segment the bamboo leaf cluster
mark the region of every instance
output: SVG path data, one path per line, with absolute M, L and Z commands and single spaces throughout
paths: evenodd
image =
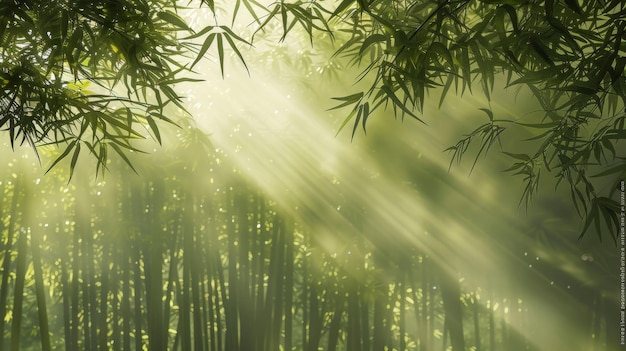
M 509 171 L 522 176 L 525 187 L 521 203 L 527 204 L 537 191 L 541 172 L 548 173 L 571 188 L 573 206 L 586 221 L 581 236 L 585 234 L 591 223 L 595 223 L 596 233 L 602 239 L 602 232 L 608 232 L 614 241 L 617 237 L 617 204 L 613 198 L 618 180 L 624 176 L 624 154 L 617 152 L 620 139 L 616 136 L 623 134 L 626 96 L 624 92 L 624 5 L 618 1 L 591 1 L 580 4 L 575 1 L 462 1 L 343 1 L 335 15 L 351 27 L 350 38 L 337 51 L 357 64 L 365 66 L 361 77 L 371 77 L 372 83 L 366 91 L 341 98 L 345 102 L 336 107 L 352 107 L 342 126 L 352 120 L 354 136 L 359 125 L 365 128 L 368 118 L 375 110 L 392 106 L 394 115 L 425 119 L 416 112 L 423 111 L 428 92 L 440 92 L 440 106 L 452 89 L 459 94 L 471 94 L 478 87 L 487 100 L 491 100 L 495 86 L 504 86 L 506 90 L 528 91 L 541 107 L 540 112 L 513 120 L 495 116 L 490 107 L 486 109 L 491 123 L 476 128 L 448 150 L 457 161 L 468 151 L 470 144 L 479 144 L 472 168 L 480 156 L 486 153 L 496 141 L 515 139 L 520 125 L 541 132 L 528 140 L 521 140 L 504 151 L 510 155 L 525 153 L 523 159 L 512 157 L 514 163 Z M 609 189 L 597 189 L 607 182 L 612 184 Z
M 474 163 L 500 138 L 515 139 L 520 126 L 537 130 L 539 134 L 504 150 L 509 154 L 526 154 L 530 160 L 514 159 L 510 171 L 521 176 L 525 186 L 521 203 L 527 204 L 539 188 L 540 175 L 548 173 L 570 188 L 573 205 L 587 223 L 582 234 L 593 224 L 599 237 L 606 231 L 616 241 L 618 224 L 614 194 L 618 179 L 625 174 L 624 157 L 618 145 L 624 136 L 625 78 L 623 2 L 617 1 L 538 1 L 407 0 L 279 1 L 268 5 L 252 0 L 238 0 L 232 7 L 231 25 L 243 10 L 251 16 L 255 29 L 251 38 L 244 38 L 219 20 L 217 14 L 225 4 L 202 0 L 198 5 L 209 9 L 217 22 L 196 32 L 178 12 L 184 8 L 174 0 L 122 0 L 106 3 L 54 1 L 49 4 L 27 1 L 3 1 L 0 6 L 1 76 L 0 126 L 7 131 L 12 144 L 25 142 L 35 147 L 51 144 L 62 147 L 51 168 L 66 158 L 72 174 L 82 150 L 96 156 L 98 171 L 105 171 L 111 151 L 133 168 L 127 153 L 140 151 L 134 142 L 150 135 L 160 143 L 159 121 L 174 124 L 170 117 L 172 110 L 185 109 L 174 85 L 194 81 L 192 68 L 212 50 L 216 50 L 222 76 L 229 51 L 246 64 L 240 47 L 251 45 L 255 36 L 277 23 L 282 30 L 281 41 L 290 33 L 306 35 L 312 43 L 320 32 L 338 43 L 336 54 L 363 68 L 358 79 L 370 87 L 335 99 L 341 101 L 335 108 L 350 108 L 341 127 L 353 123 L 352 134 L 365 127 L 373 115 L 390 108 L 394 116 L 412 118 L 425 123 L 424 105 L 430 94 L 438 92 L 440 106 L 452 90 L 459 95 L 481 92 L 490 102 L 496 86 L 525 91 L 540 105 L 541 112 L 511 120 L 491 113 L 489 126 L 480 125 L 449 149 L 458 161 L 472 144 L 479 144 Z M 601 186 L 611 181 L 610 190 Z
M 73 171 L 82 151 L 93 155 L 97 161 L 97 172 L 106 170 L 110 152 L 117 154 L 132 168 L 127 153 L 139 152 L 134 141 L 150 136 L 161 143 L 160 123 L 175 124 L 169 116 L 176 110 L 185 109 L 175 85 L 180 83 L 200 81 L 192 77 L 190 60 L 196 52 L 201 58 L 206 52 L 206 46 L 198 53 L 192 39 L 205 34 L 214 27 L 208 27 L 197 34 L 177 12 L 185 9 L 171 1 L 121 1 L 96 3 L 85 1 L 54 1 L 47 3 L 36 1 L 3 1 L 0 5 L 0 36 L 2 51 L 0 63 L 1 94 L 0 99 L 0 127 L 8 132 L 11 143 L 27 143 L 35 149 L 45 145 L 60 146 L 61 152 L 51 164 L 50 169 L 66 158 L 70 160 L 70 175 Z M 221 32 L 217 41 L 222 69 L 225 55 L 223 48 L 224 41 L 238 54 L 235 41 L 246 42 L 226 26 L 219 26 Z M 216 34 L 208 34 L 212 40 Z

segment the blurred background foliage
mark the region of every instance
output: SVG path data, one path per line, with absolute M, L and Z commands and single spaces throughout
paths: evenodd
M 1 202 L 0 350 L 454 350 L 618 350 L 618 263 L 615 243 L 597 240 L 606 229 L 617 240 L 616 183 L 625 172 L 619 144 L 623 131 L 622 6 L 619 2 L 502 2 L 406 1 L 276 2 L 268 5 L 244 0 L 227 5 L 203 1 L 202 10 L 170 1 L 54 2 L 47 6 L 27 1 L 3 1 L 3 126 L 10 133 L 0 180 Z M 449 149 L 455 163 L 467 151 L 482 159 L 491 146 L 503 150 L 477 162 L 452 167 L 442 150 Z M 44 177 L 34 153 L 17 145 L 26 142 L 51 166 Z M 573 39 L 555 34 L 561 26 L 581 28 Z M 404 115 L 416 117 L 430 124 L 389 122 Z M 599 75 L 598 85 L 583 91 L 577 85 Z M 543 191 L 537 193 L 539 168 L 555 176 L 542 180 Z M 511 182 L 505 168 L 525 176 L 525 183 Z M 367 122 L 367 137 L 350 139 Z M 516 208 L 535 194 L 534 207 Z M 354 122 L 353 133 L 338 134 L 349 122 Z M 483 92 L 470 94 L 472 84 L 478 84 Z M 604 71 L 592 74 L 603 57 Z M 338 103 L 351 111 L 329 110 Z M 177 126 L 159 128 L 159 119 Z M 598 234 L 576 239 L 585 230 Z M 110 148 L 122 157 L 108 158 Z M 458 94 L 447 94 L 454 82 Z M 512 97 L 511 85 L 522 85 Z

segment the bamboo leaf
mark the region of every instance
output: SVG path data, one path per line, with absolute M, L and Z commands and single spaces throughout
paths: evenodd
M 146 118 L 150 128 L 155 136 L 160 145 L 162 142 L 159 129 L 156 123 L 153 118 L 149 115 L 147 115 Z
M 392 90 L 388 87 L 384 85 L 380 88 L 380 89 L 391 99 L 395 106 L 399 107 L 402 111 L 417 120 L 423 123 L 425 123 L 410 110 L 405 104 L 401 102 Z
M 611 167 L 599 173 L 593 175 L 590 177 L 601 177 L 616 173 L 622 174 L 626 174 L 626 164 L 624 163 L 613 167 Z
M 448 75 L 446 82 L 444 85 L 440 98 L 438 107 L 441 108 L 450 88 L 452 84 L 456 78 L 456 76 L 452 75 Z
M 432 58 L 436 61 L 437 61 L 435 54 L 439 55 L 441 58 L 445 59 L 445 60 L 452 70 L 454 66 L 454 61 L 451 54 L 449 50 L 445 45 L 440 42 L 434 42 L 427 48 L 427 53 L 435 57 Z
M 356 0 L 343 0 L 337 7 L 333 13 L 332 12 L 331 18 L 335 17 L 341 13 L 353 4 L 356 3 Z
M 501 152 L 504 154 L 515 159 L 527 162 L 531 160 L 530 156 L 526 154 L 520 154 L 505 152 Z
M 354 108 L 342 122 L 335 136 L 337 136 L 345 127 L 352 119 L 355 115 L 356 111 L 356 108 Z M 353 131 L 353 135 L 354 137 L 354 133 Z
M 344 102 L 340 104 L 329 109 L 329 110 L 333 110 L 357 103 L 364 96 L 363 92 L 358 93 L 347 96 L 341 97 L 334 97 L 331 99 L 335 100 L 342 101 Z
M 192 68 L 203 58 L 205 54 L 212 44 L 215 38 L 218 34 L 216 33 L 212 33 L 207 36 L 196 58 L 192 64 L 191 67 Z
M 565 0 L 565 4 L 572 10 L 576 13 L 580 15 L 584 14 L 583 13 L 581 8 L 577 0 Z
M 51 165 L 46 172 L 47 173 L 57 164 L 63 159 L 72 151 L 78 140 L 76 139 L 75 139 L 71 142 L 70 142 L 61 155 L 55 159 Z
M 479 108 L 479 110 L 483 111 L 488 117 L 491 122 L 493 122 L 494 118 L 493 113 L 490 109 L 484 108 Z
M 359 56 L 362 56 L 367 49 L 368 48 L 372 45 L 378 43 L 383 42 L 388 40 L 388 35 L 385 35 L 377 33 L 379 34 L 374 34 L 366 38 L 363 42 L 359 51 Z
M 80 154 L 80 143 L 77 143 L 74 149 L 74 151 L 70 164 L 70 171 L 69 180 L 67 181 L 71 180 L 72 176 L 74 172 L 75 167 L 77 163 L 79 154 Z
M 191 31 L 191 28 L 187 25 L 186 21 L 175 13 L 169 10 L 165 10 L 167 11 L 162 11 L 158 13 L 157 12 L 157 17 L 167 22 L 184 30 Z
M 518 21 L 517 13 L 515 8 L 509 4 L 505 4 L 501 6 L 509 15 L 511 22 L 515 32 L 519 32 Z
M 222 78 L 224 78 L 224 62 L 225 56 L 223 46 L 222 34 L 220 32 L 217 36 L 217 40 L 218 52 L 220 67 Z
M 122 151 L 118 144 L 114 143 L 110 143 L 109 145 L 122 159 L 131 169 L 134 173 L 138 174 L 138 173 L 127 156 L 124 151 Z
M 248 71 L 249 72 L 247 65 L 241 53 L 234 42 L 230 36 L 231 35 L 224 35 L 231 48 L 235 53 L 243 64 L 247 72 Z

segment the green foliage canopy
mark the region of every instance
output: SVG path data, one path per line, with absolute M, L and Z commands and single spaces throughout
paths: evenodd
M 541 116 L 515 120 L 498 119 L 490 108 L 482 109 L 489 119 L 448 149 L 458 162 L 472 144 L 479 144 L 474 163 L 496 143 L 507 130 L 522 127 L 539 130 L 531 147 L 525 147 L 523 152 L 504 152 L 514 160 L 508 171 L 524 177 L 525 187 L 522 202 L 527 205 L 533 194 L 537 191 L 542 170 L 555 174 L 558 184 L 563 181 L 569 185 L 573 204 L 580 215 L 586 215 L 583 233 L 593 224 L 599 236 L 604 222 L 615 240 L 619 227 L 617 202 L 610 198 L 626 170 L 623 153 L 618 152 L 618 142 L 626 136 L 624 128 L 625 86 L 624 4 L 619 1 L 588 1 L 581 5 L 576 1 L 463 1 L 342 1 L 335 14 L 353 22 L 352 37 L 337 51 L 352 57 L 356 63 L 367 59 L 368 65 L 362 74 L 373 76 L 373 82 L 368 90 L 340 98 L 341 104 L 337 107 L 351 106 L 352 110 L 345 122 L 354 121 L 353 135 L 360 124 L 365 129 L 368 118 L 374 110 L 391 105 L 397 115 L 407 115 L 421 120 L 415 112 L 422 111 L 428 89 L 441 89 L 440 105 L 452 86 L 462 94 L 477 83 L 489 101 L 498 77 L 503 77 L 507 88 L 521 87 L 530 91 L 542 108 Z M 597 187 L 613 176 L 612 186 L 601 195 Z
M 622 1 L 542 1 L 410 0 L 277 1 L 266 6 L 253 0 L 237 0 L 232 6 L 233 19 L 242 8 L 250 14 L 260 32 L 276 21 L 283 28 L 282 40 L 297 27 L 313 40 L 316 32 L 323 31 L 338 39 L 337 53 L 363 68 L 361 79 L 371 83 L 368 89 L 337 98 L 337 108 L 350 108 L 343 125 L 353 123 L 353 135 L 377 110 L 391 106 L 395 114 L 422 120 L 421 112 L 429 90 L 440 89 L 440 105 L 453 86 L 458 94 L 472 92 L 476 85 L 489 100 L 498 79 L 504 79 L 507 88 L 521 87 L 531 92 L 543 110 L 541 114 L 514 120 L 499 119 L 490 108 L 483 109 L 488 119 L 448 149 L 456 161 L 477 143 L 476 161 L 511 130 L 522 127 L 539 131 L 522 151 L 504 150 L 513 159 L 510 171 L 523 177 L 525 188 L 522 203 L 527 203 L 538 189 L 540 174 L 547 171 L 569 186 L 574 207 L 585 218 L 583 233 L 593 226 L 598 234 L 608 229 L 615 240 L 619 228 L 617 204 L 612 198 L 617 180 L 626 173 L 626 164 L 617 144 L 626 136 L 624 108 L 626 104 L 624 21 L 625 8 Z M 229 27 L 217 23 L 195 32 L 178 13 L 179 2 L 166 0 L 68 1 L 37 2 L 13 0 L 0 3 L 2 52 L 0 67 L 2 89 L 0 126 L 9 132 L 11 142 L 27 142 L 35 147 L 51 143 L 64 147 L 54 164 L 71 155 L 71 171 L 82 148 L 87 148 L 97 159 L 99 168 L 104 169 L 110 148 L 129 163 L 125 152 L 135 149 L 131 140 L 144 137 L 140 130 L 145 127 L 160 142 L 157 120 L 171 122 L 163 110 L 170 104 L 184 109 L 172 85 L 195 79 L 185 76 L 209 49 L 217 50 L 220 66 L 224 70 L 225 46 L 244 60 L 237 46 L 249 44 Z M 216 3 L 206 0 L 199 3 L 216 13 Z M 614 186 L 602 190 L 607 178 Z M 98 87 L 89 92 L 86 82 Z M 201 46 L 192 41 L 201 37 Z

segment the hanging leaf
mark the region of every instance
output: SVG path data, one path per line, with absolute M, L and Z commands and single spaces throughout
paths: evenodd
M 192 31 L 190 27 L 187 25 L 186 21 L 175 13 L 169 10 L 165 10 L 167 11 L 162 11 L 157 14 L 158 17 L 167 22 L 174 25 L 183 30 L 190 31 Z

